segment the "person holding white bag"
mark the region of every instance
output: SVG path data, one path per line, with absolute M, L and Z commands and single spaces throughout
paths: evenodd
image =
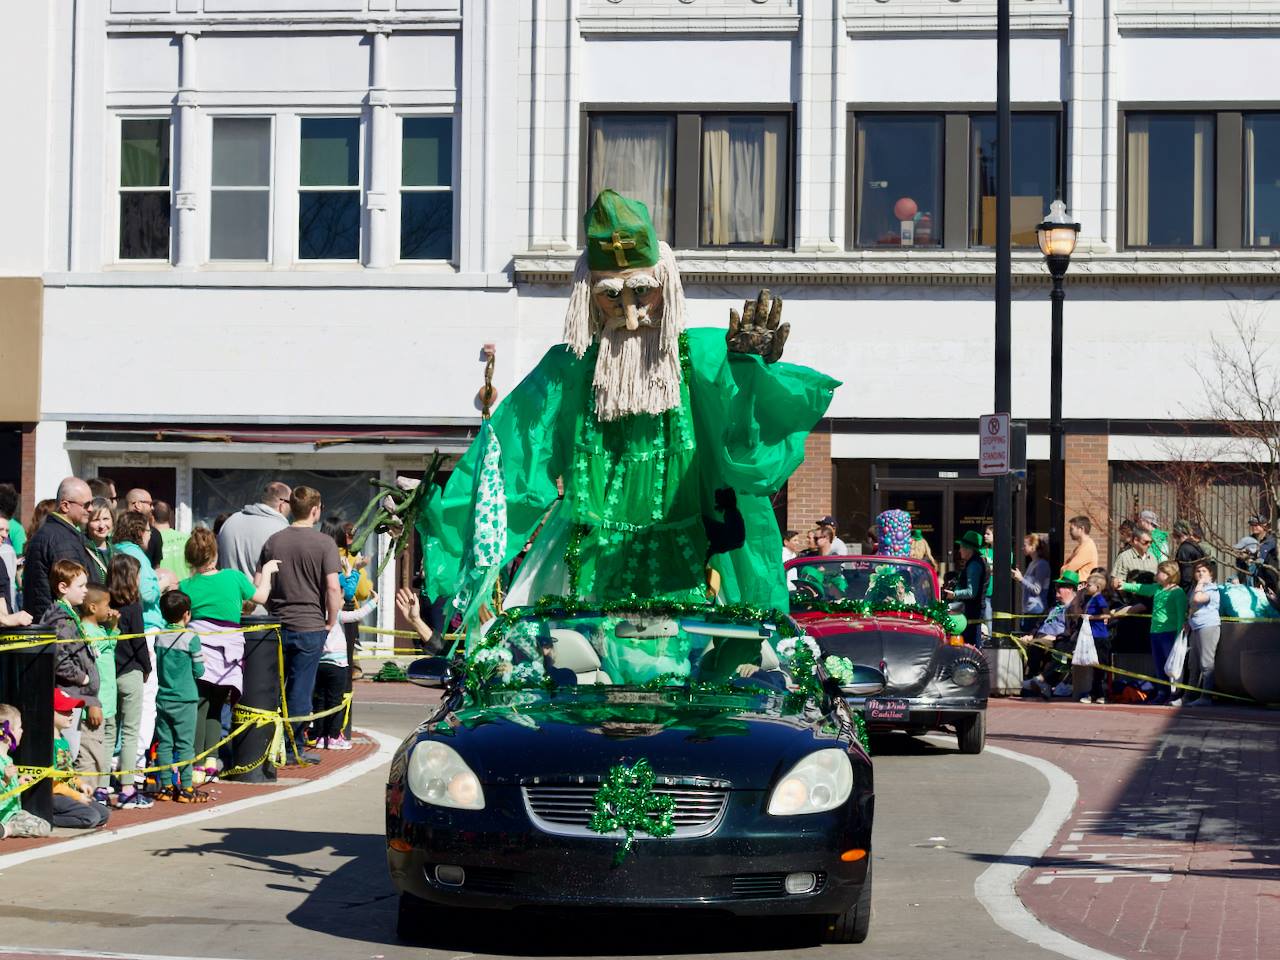
M 1111 666 L 1111 645 L 1109 625 L 1110 611 L 1110 602 L 1106 593 L 1107 579 L 1103 573 L 1090 574 L 1084 589 L 1082 613 L 1073 662 L 1075 667 L 1088 668 L 1091 675 L 1088 693 L 1079 697 L 1079 702 L 1100 704 L 1106 702 L 1106 694 L 1109 684 L 1107 671 L 1098 668 Z
M 1187 596 L 1180 586 L 1180 566 L 1177 561 L 1165 560 L 1158 565 L 1155 584 L 1125 583 L 1120 588 L 1123 593 L 1148 598 L 1151 607 L 1150 646 L 1154 665 L 1153 676 L 1175 682 L 1180 679 L 1181 671 L 1176 675 L 1167 674 L 1166 667 L 1187 617 Z M 1172 686 L 1161 686 L 1152 702 L 1156 705 L 1164 704 L 1177 696 Z
M 1219 610 L 1220 595 L 1210 560 L 1197 561 L 1194 568 L 1195 584 L 1190 599 L 1188 620 L 1190 673 L 1191 685 L 1210 691 L 1214 688 L 1216 653 L 1220 637 L 1221 622 Z M 1198 698 L 1187 702 L 1188 707 L 1212 706 L 1214 701 L 1209 693 L 1201 693 Z

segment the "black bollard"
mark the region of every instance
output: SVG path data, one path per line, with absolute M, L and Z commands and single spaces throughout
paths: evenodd
M 245 645 L 241 705 L 273 712 L 279 711 L 282 698 L 280 675 L 281 638 L 279 628 L 270 617 L 244 617 Z M 275 732 L 274 724 L 249 727 L 231 741 L 232 765 L 237 768 L 257 762 L 268 749 Z M 277 778 L 275 764 L 269 759 L 252 770 L 225 778 L 247 782 L 273 782 Z M 270 629 L 250 629 L 270 624 Z
M 6 651 L 6 645 L 29 642 L 30 638 L 49 634 L 49 628 L 31 626 L 0 629 L 0 701 L 18 709 L 22 717 L 23 735 L 13 759 L 20 766 L 50 766 L 53 761 L 54 728 L 53 723 L 53 695 L 55 675 L 55 644 L 49 644 Z M 52 780 L 47 778 L 21 794 L 23 807 L 27 812 L 47 820 L 52 818 Z

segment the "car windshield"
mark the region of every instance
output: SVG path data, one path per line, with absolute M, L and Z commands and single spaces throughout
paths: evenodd
M 711 615 L 667 616 L 627 611 L 553 616 L 535 614 L 506 616 L 468 652 L 470 684 L 488 687 L 563 687 L 598 685 L 660 688 L 670 686 L 731 687 L 752 691 L 785 693 L 793 686 L 790 662 L 797 642 L 785 617 L 776 622 L 765 619 L 725 621 Z
M 788 586 L 794 602 L 802 602 L 806 599 L 835 600 L 865 600 L 872 603 L 896 602 L 902 604 L 926 606 L 936 601 L 933 578 L 924 567 L 884 557 L 844 557 L 801 562 L 788 571 Z

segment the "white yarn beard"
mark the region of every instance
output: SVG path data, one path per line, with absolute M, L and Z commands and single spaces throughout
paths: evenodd
M 599 347 L 593 382 L 596 416 L 600 421 L 610 421 L 632 414 L 658 414 L 677 407 L 680 402 L 680 373 L 677 348 L 664 348 L 661 328 L 642 328 L 635 332 L 604 329 L 599 332 Z

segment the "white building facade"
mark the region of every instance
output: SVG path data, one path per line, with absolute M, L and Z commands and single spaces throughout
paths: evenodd
M 936 550 L 990 514 L 991 486 L 976 477 L 976 418 L 992 409 L 995 3 L 966 0 L 71 0 L 9 9 L 0 72 L 12 137 L 2 160 L 8 211 L 0 237 L 4 478 L 20 484 L 27 510 L 69 472 L 143 485 L 175 504 L 180 527 L 238 508 L 266 478 L 319 485 L 331 507 L 349 515 L 368 492 L 367 478 L 418 469 L 429 451 L 461 452 L 478 424 L 485 345 L 496 349 L 496 385 L 502 394 L 558 339 L 584 208 L 605 184 L 649 201 L 659 230 L 679 251 L 693 324 L 725 324 L 729 307 L 766 285 L 787 301 L 788 359 L 822 368 L 844 382 L 779 510 L 797 528 L 831 511 L 855 541 L 877 509 L 900 505 L 914 511 Z M 1068 514 L 1090 513 L 1105 532 L 1138 498 L 1170 517 L 1177 495 L 1141 473 L 1169 456 L 1169 437 L 1215 431 L 1198 371 L 1212 335 L 1247 313 L 1280 340 L 1268 303 L 1280 290 L 1280 115 L 1280 0 L 1019 0 L 1013 11 L 1014 419 L 1028 421 L 1028 478 L 1019 484 L 1022 527 L 1047 528 L 1048 284 L 1031 229 L 1058 195 L 1084 228 L 1068 279 L 1065 413 L 1068 423 Z

